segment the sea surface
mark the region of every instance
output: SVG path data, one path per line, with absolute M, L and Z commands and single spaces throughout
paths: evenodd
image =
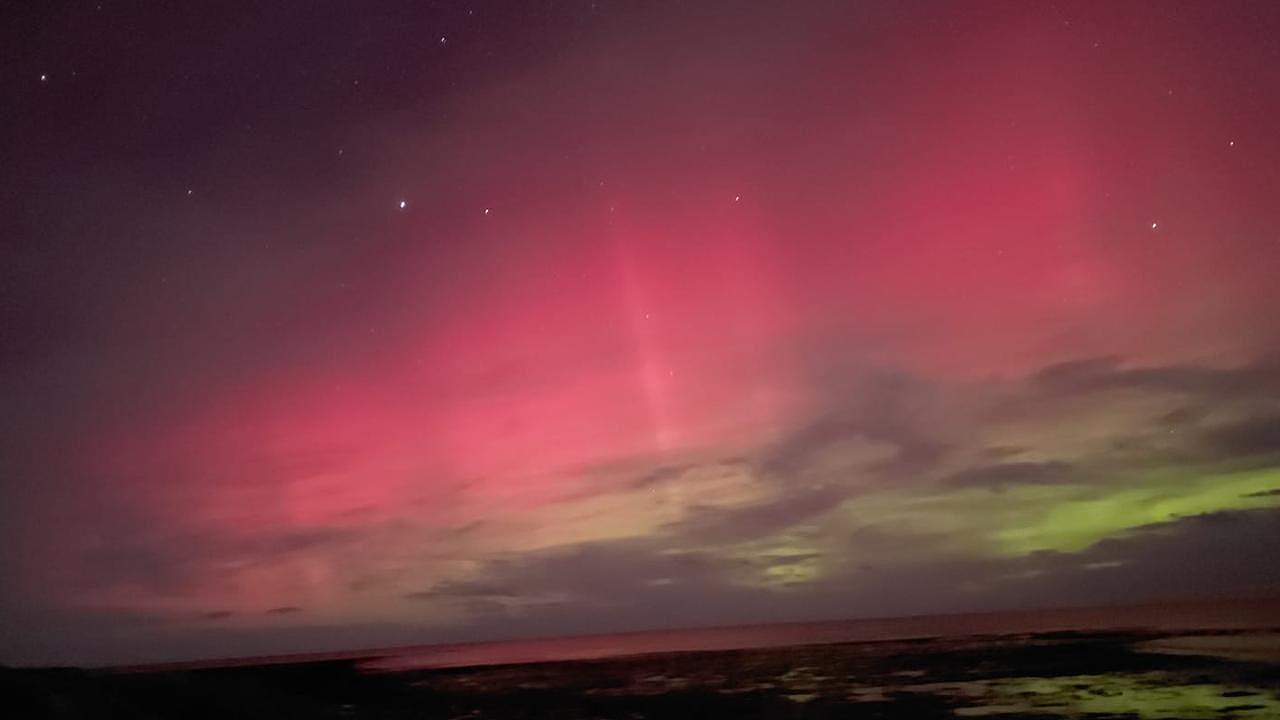
M 706 651 L 904 639 L 1095 630 L 1147 630 L 1160 631 L 1270 628 L 1280 626 L 1280 599 L 1257 599 L 1093 608 L 902 617 L 669 630 L 397 648 L 375 651 L 378 656 L 364 660 L 360 666 L 370 671 L 385 671 L 598 659 L 668 652 Z

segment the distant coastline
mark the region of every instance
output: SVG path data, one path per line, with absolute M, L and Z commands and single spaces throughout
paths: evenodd
M 615 658 L 656 653 L 763 648 L 886 640 L 1098 630 L 1150 630 L 1175 631 L 1280 628 L 1280 597 L 1165 602 L 1133 605 L 891 617 L 660 630 L 642 630 L 589 635 L 384 647 L 256 656 L 97 666 L 101 670 L 129 673 L 156 672 L 329 661 L 357 661 L 362 670 L 376 672 Z

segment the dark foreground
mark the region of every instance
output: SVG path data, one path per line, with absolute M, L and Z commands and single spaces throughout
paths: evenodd
M 1259 634 L 1217 633 L 1209 642 L 1219 657 L 1142 651 L 1161 644 L 1186 649 L 1162 634 L 1108 632 L 1048 634 L 851 643 L 784 648 L 666 654 L 604 660 L 378 673 L 361 672 L 357 660 L 127 674 L 70 670 L 0 670 L 0 715 L 17 718 L 606 718 L 621 720 L 652 718 L 905 718 L 920 719 L 968 717 L 1019 718 L 1280 718 L 1280 665 L 1268 651 L 1257 651 Z M 1220 652 L 1236 644 L 1253 650 L 1242 653 Z

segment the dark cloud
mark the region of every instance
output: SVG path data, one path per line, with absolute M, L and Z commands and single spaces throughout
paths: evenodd
M 1172 411 L 1162 416 L 1159 420 L 1159 424 L 1163 426 L 1180 426 L 1194 424 L 1198 423 L 1208 415 L 1209 408 L 1202 406 L 1186 406 Z
M 727 472 L 752 468 L 754 464 L 746 458 L 731 456 L 708 461 L 665 464 L 642 472 L 623 484 L 626 488 L 638 490 L 653 490 L 662 487 L 675 487 L 694 473 L 703 473 L 716 470 Z M 601 476 L 608 477 L 617 472 L 615 468 L 605 468 L 597 471 Z M 612 485 L 606 485 L 606 492 L 612 492 Z
M 939 403 L 934 387 L 920 378 L 902 370 L 883 369 L 844 376 L 839 367 L 824 366 L 818 369 L 816 379 L 829 384 L 825 405 L 814 417 L 764 452 L 758 466 L 769 475 L 789 481 L 808 472 L 814 459 L 833 447 L 857 438 L 893 447 L 896 455 L 877 469 L 884 475 L 910 476 L 932 467 L 946 455 L 948 445 L 935 430 L 932 415 Z
M 527 605 L 519 618 L 495 610 L 485 617 L 483 626 L 494 632 L 535 628 L 550 634 L 629 628 L 670 627 L 723 624 L 717 608 L 734 607 L 744 622 L 831 619 L 864 616 L 1020 609 L 1054 606 L 1092 606 L 1169 599 L 1280 592 L 1280 570 L 1269 560 L 1269 549 L 1280 543 L 1280 508 L 1203 514 L 1140 527 L 1075 553 L 1046 551 L 1018 557 L 981 557 L 933 554 L 918 561 L 827 563 L 814 579 L 767 587 L 742 584 L 738 571 L 759 570 L 772 565 L 831 559 L 818 552 L 801 551 L 792 556 L 727 559 L 704 554 L 665 554 L 660 545 L 618 540 L 495 563 L 485 570 L 486 583 L 464 584 L 415 595 L 429 600 L 495 590 L 534 593 L 557 592 L 575 597 L 570 604 Z M 850 541 L 873 547 L 909 546 L 914 541 L 876 530 Z M 692 592 L 700 602 L 689 603 Z
M 434 586 L 428 591 L 408 593 L 403 596 L 411 600 L 431 600 L 468 598 L 473 599 L 517 598 L 519 594 L 516 589 L 510 586 L 493 581 L 448 581 Z M 489 568 L 501 573 L 501 569 L 494 567 Z
M 77 589 L 88 590 L 125 584 L 135 586 L 157 594 L 180 595 L 199 587 L 202 583 L 225 574 L 222 562 L 250 559 L 257 563 L 270 563 L 291 555 L 329 548 L 356 541 L 364 536 L 361 530 L 342 528 L 322 528 L 282 531 L 266 531 L 237 539 L 211 533 L 180 533 L 144 532 L 120 528 L 118 536 L 103 542 L 79 556 L 80 563 L 73 579 Z
M 1274 489 L 1265 490 L 1246 494 L 1244 497 L 1273 497 L 1280 496 L 1280 488 L 1272 488 Z
M 1207 452 L 1213 457 L 1227 460 L 1261 456 L 1273 456 L 1280 455 L 1280 414 L 1250 418 L 1228 424 L 1215 426 L 1207 430 L 1201 438 L 1201 442 Z
M 699 466 L 692 464 L 682 464 L 678 465 L 663 465 L 641 475 L 629 484 L 636 489 L 648 489 L 670 481 L 677 480 L 690 470 Z M 725 462 L 736 462 L 731 460 Z
M 1280 508 L 1264 508 L 1206 513 L 1143 526 L 1116 537 L 1105 539 L 1077 554 L 1051 553 L 1025 559 L 1022 564 L 1044 571 L 1034 590 L 1040 597 L 1058 591 L 1077 605 L 1168 598 L 1242 595 L 1280 592 L 1280 568 L 1270 559 L 1270 548 L 1280 546 Z M 1020 592 L 1033 592 L 1028 586 Z
M 1072 464 L 1056 461 L 1051 462 L 1016 462 L 982 466 L 960 471 L 947 476 L 940 481 L 943 486 L 969 488 L 984 488 L 999 490 L 1011 485 L 1038 485 L 1070 483 L 1076 479 Z
M 1280 390 L 1280 365 L 1268 362 L 1227 369 L 1185 365 L 1174 365 L 1133 369 L 1117 372 L 1111 382 L 1116 385 L 1215 396 L 1234 396 L 1258 393 L 1275 393 Z
M 1263 549 L 1277 543 L 1278 515 L 1264 511 L 1210 513 L 1137 528 L 1077 552 L 1039 552 L 1019 557 L 977 557 L 939 549 L 938 538 L 901 536 L 886 528 L 860 528 L 842 541 L 861 551 L 847 562 L 836 547 L 823 545 L 786 554 L 725 558 L 709 552 L 681 552 L 678 548 L 733 545 L 796 530 L 859 494 L 929 476 L 943 458 L 971 456 L 975 463 L 938 478 L 935 487 L 1003 489 L 1018 485 L 1052 485 L 1076 482 L 1104 470 L 1108 477 L 1164 463 L 1201 462 L 1271 451 L 1275 416 L 1257 412 L 1245 387 L 1265 388 L 1270 364 L 1222 370 L 1187 365 L 1126 370 L 1118 357 L 1049 366 L 1025 383 L 1014 383 L 999 393 L 1000 421 L 1061 423 L 1080 399 L 1104 409 L 1112 398 L 1091 393 L 1121 388 L 1139 393 L 1195 395 L 1195 400 L 1098 450 L 1096 455 L 1068 461 L 1019 462 L 1016 456 L 1039 447 L 1034 436 L 1016 445 L 966 448 L 933 418 L 957 414 L 927 383 L 895 372 L 893 382 L 870 393 L 835 392 L 812 419 L 774 445 L 740 462 L 779 492 L 775 500 L 735 508 L 691 507 L 685 518 L 647 539 L 601 542 L 527 556 L 504 556 L 486 564 L 478 581 L 445 583 L 405 597 L 417 601 L 457 603 L 484 617 L 485 627 L 574 632 L 653 625 L 656 617 L 675 624 L 717 622 L 673 600 L 694 591 L 710 607 L 744 608 L 741 618 L 804 620 L 878 614 L 929 613 L 1117 603 L 1280 588 Z M 858 439 L 890 447 L 895 459 L 858 465 L 858 483 L 830 468 L 831 456 Z M 634 487 L 674 484 L 706 464 L 663 465 L 637 478 Z M 761 582 L 771 567 L 812 563 L 814 574 Z M 1226 408 L 1245 419 L 1228 424 L 1202 425 Z M 966 417 L 978 424 L 989 420 L 980 401 Z M 537 597 L 565 597 L 566 602 L 531 603 Z M 512 616 L 509 606 L 523 604 L 522 616 Z M 1205 567 L 1184 568 L 1186 557 Z
M 820 457 L 825 451 L 857 438 L 863 438 L 872 443 L 884 443 L 894 447 L 894 456 L 876 467 L 880 474 L 910 475 L 933 466 L 945 456 L 948 448 L 944 443 L 919 435 L 919 430 L 904 424 L 890 423 L 883 418 L 856 418 L 857 409 L 851 408 L 843 412 L 819 418 L 768 450 L 761 463 L 761 468 L 775 477 L 789 479 L 808 474 L 815 458 Z
M 281 607 L 272 608 L 266 611 L 266 615 L 291 615 L 303 612 L 303 608 L 295 606 L 283 606 Z
M 1084 393 L 1114 389 L 1143 389 L 1194 395 L 1204 395 L 1217 397 L 1280 393 L 1280 363 L 1271 358 L 1233 368 L 1222 368 L 1194 365 L 1172 365 L 1125 368 L 1120 357 L 1109 356 L 1069 361 L 1046 366 L 1030 376 L 1030 381 L 1033 386 L 1059 393 Z
M 804 604 L 814 611 L 832 616 L 884 613 L 893 614 L 949 612 L 960 606 L 972 610 L 1030 609 L 1048 607 L 1091 607 L 1139 602 L 1217 597 L 1273 596 L 1280 591 L 1280 568 L 1270 558 L 1270 548 L 1280 545 L 1280 507 L 1205 513 L 1139 527 L 1076 552 L 1043 551 L 1017 557 L 938 557 L 936 552 L 923 561 L 850 566 L 814 581 Z
M 998 462 L 1003 462 L 1009 458 L 1014 457 L 1026 451 L 1026 447 L 1007 445 L 1001 445 L 984 448 L 981 452 L 982 457 L 987 460 Z
M 782 557 L 740 561 L 694 552 L 671 552 L 665 543 L 633 540 L 592 543 L 574 548 L 497 558 L 482 569 L 483 581 L 450 583 L 408 597 L 415 600 L 457 603 L 471 614 L 468 620 L 441 630 L 405 625 L 331 627 L 314 625 L 249 630 L 220 625 L 217 634 L 167 629 L 161 634 L 128 625 L 128 633 L 152 640 L 147 660 L 205 656 L 232 645 L 248 655 L 280 651 L 337 650 L 418 643 L 720 625 L 725 624 L 724 608 L 734 607 L 733 623 L 772 622 L 1067 606 L 1095 606 L 1152 600 L 1275 593 L 1280 591 L 1280 571 L 1271 560 L 1269 550 L 1280 542 L 1280 508 L 1203 514 L 1144 526 L 1075 553 L 1047 552 L 1009 558 L 936 555 L 912 563 L 890 555 L 887 549 L 912 542 L 879 529 L 860 534 L 850 542 L 886 550 L 884 563 L 828 564 L 814 580 L 770 588 L 742 584 L 737 571 L 775 564 L 824 560 L 822 553 L 804 551 Z M 509 607 L 548 593 L 573 598 L 573 602 L 525 603 L 517 613 Z M 30 657 L 43 657 L 37 638 L 22 637 Z M 91 633 L 105 633 L 102 619 L 81 620 Z
M 1005 396 L 995 405 L 994 418 L 1011 423 L 1055 423 L 1083 412 L 1097 412 L 1101 418 L 1112 406 L 1124 411 L 1154 409 L 1148 421 L 1115 429 L 1107 447 L 1097 447 L 1090 455 L 1073 460 L 1081 467 L 1109 470 L 1113 476 L 1155 468 L 1194 465 L 1248 467 L 1269 466 L 1280 454 L 1280 364 L 1271 357 L 1229 368 L 1184 364 L 1141 367 L 1127 367 L 1120 357 L 1104 357 L 1050 365 L 1029 376 L 1026 383 Z
M 222 620 L 230 618 L 236 614 L 232 611 L 224 610 L 214 611 L 205 613 L 201 616 L 203 619 L 210 620 Z
M 572 548 L 494 559 L 481 571 L 485 581 L 473 583 L 449 583 L 407 596 L 408 600 L 446 603 L 467 610 L 473 624 L 455 628 L 466 637 L 498 637 L 578 634 L 633 629 L 653 629 L 723 625 L 726 619 L 723 608 L 734 607 L 734 622 L 765 622 L 787 619 L 779 613 L 783 598 L 766 589 L 737 584 L 732 576 L 751 565 L 744 561 L 728 561 L 699 552 L 671 551 L 665 542 L 624 540 L 593 543 Z
M 425 590 L 404 595 L 406 599 L 417 601 L 531 601 L 552 596 L 572 599 L 574 605 L 619 604 L 628 605 L 650 588 L 669 583 L 691 586 L 703 586 L 718 581 L 724 568 L 710 556 L 695 552 L 672 551 L 657 540 L 620 540 L 594 543 L 524 555 L 505 555 L 488 560 L 477 580 L 445 581 Z
M 696 542 L 739 542 L 768 536 L 795 526 L 831 510 L 848 497 L 849 490 L 834 486 L 820 486 L 789 492 L 781 498 L 737 508 L 694 508 L 684 520 L 665 526 L 664 531 L 681 540 Z
M 864 433 L 863 424 L 855 418 L 832 416 L 818 418 L 770 449 L 761 462 L 762 469 L 771 474 L 784 477 L 791 477 L 806 471 L 812 458 L 826 448 L 850 438 L 855 437 Z
M 1107 379 L 1115 377 L 1120 365 L 1120 358 L 1112 356 L 1073 360 L 1049 365 L 1035 372 L 1030 379 L 1033 384 L 1059 390 L 1076 390 L 1096 387 L 1106 384 Z

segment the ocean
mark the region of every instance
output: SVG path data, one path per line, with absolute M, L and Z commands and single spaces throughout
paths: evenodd
M 666 630 L 407 647 L 368 651 L 361 667 L 372 672 L 598 659 L 672 652 L 707 651 L 905 639 L 1096 630 L 1156 630 L 1161 631 L 1271 628 L 1280 626 L 1280 599 L 1220 600 L 1092 608 L 1073 608 L 991 613 L 917 616 Z

